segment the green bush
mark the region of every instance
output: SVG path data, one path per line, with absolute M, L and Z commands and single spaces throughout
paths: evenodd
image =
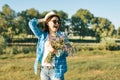
M 17 47 L 14 47 L 13 50 L 12 54 L 13 53 L 14 54 L 18 54 L 18 52 L 19 52 Z
M 23 47 L 22 52 L 26 54 L 27 53 L 29 53 L 30 49 L 28 48 L 24 48 Z
M 5 53 L 8 54 L 13 55 L 14 54 L 18 54 L 19 52 L 17 47 L 8 47 L 5 49 Z
M 98 45 L 98 50 L 106 50 L 106 44 L 102 42 L 101 42 L 99 46 Z
M 11 55 L 23 53 L 26 54 L 31 52 L 35 52 L 36 51 L 36 47 L 32 46 L 9 46 L 3 51 L 7 54 L 10 54 Z
M 117 50 L 118 48 L 117 44 L 114 39 L 108 38 L 104 38 L 101 42 L 101 46 L 102 44 L 104 49 L 105 48 L 107 50 Z
M 106 47 L 107 50 L 117 50 L 117 44 L 115 42 L 111 42 L 107 44 Z
M 13 49 L 11 48 L 6 48 L 5 51 L 6 54 L 13 54 Z

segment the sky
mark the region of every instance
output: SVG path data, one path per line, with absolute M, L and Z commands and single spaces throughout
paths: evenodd
M 15 10 L 16 12 L 20 12 L 27 9 L 34 8 L 40 12 L 41 13 L 45 11 L 49 11 L 54 10 L 60 11 L 61 10 L 67 13 L 69 17 L 69 18 L 74 14 L 78 11 L 76 10 L 82 9 L 86 9 L 90 11 L 95 17 L 101 17 L 106 18 L 112 22 L 113 25 L 114 23 L 116 30 L 120 25 L 120 0 L 0 0 L 0 11 L 2 11 L 2 7 L 4 4 L 8 4 L 9 5 L 11 9 Z

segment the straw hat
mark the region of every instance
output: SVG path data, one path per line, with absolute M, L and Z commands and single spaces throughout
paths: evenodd
M 55 12 L 51 11 L 49 12 L 45 15 L 44 20 L 45 22 L 49 17 L 53 16 L 56 16 L 60 18 Z

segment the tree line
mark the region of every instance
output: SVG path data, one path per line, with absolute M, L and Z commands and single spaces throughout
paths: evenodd
M 65 31 L 69 34 L 73 34 L 75 36 L 80 36 L 82 38 L 86 37 L 84 36 L 89 36 L 97 38 L 96 39 L 96 41 L 100 42 L 101 39 L 106 37 L 115 38 L 120 38 L 120 27 L 117 28 L 119 29 L 115 29 L 115 27 L 110 20 L 107 19 L 102 17 L 98 17 L 94 16 L 95 15 L 88 10 L 86 9 L 79 9 L 76 13 L 71 16 L 71 18 L 68 18 L 68 14 L 66 12 L 62 11 L 52 10 L 55 11 L 61 18 L 62 22 L 62 26 L 61 30 L 64 31 Z M 48 12 L 49 11 L 45 11 L 41 13 L 37 10 L 33 8 L 28 9 L 20 12 L 16 12 L 12 9 L 11 9 L 9 5 L 6 4 L 2 6 L 2 11 L 0 11 L 0 32 L 1 36 L 3 36 L 7 41 L 11 40 L 16 36 L 21 36 L 25 37 L 29 35 L 33 35 L 33 34 L 29 28 L 28 25 L 29 20 L 33 18 L 43 18 Z M 43 29 L 42 23 L 37 26 L 42 29 Z

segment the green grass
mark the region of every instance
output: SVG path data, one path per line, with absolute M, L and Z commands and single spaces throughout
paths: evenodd
M 81 51 L 74 56 L 70 57 L 67 58 L 68 64 L 68 71 L 65 75 L 65 80 L 120 80 L 120 51 L 87 51 Z M 35 54 L 29 53 L 31 54 L 20 54 L 12 56 L 6 55 L 0 55 L 0 80 L 39 80 L 39 72 L 38 75 L 34 75 L 33 67 L 35 59 Z

